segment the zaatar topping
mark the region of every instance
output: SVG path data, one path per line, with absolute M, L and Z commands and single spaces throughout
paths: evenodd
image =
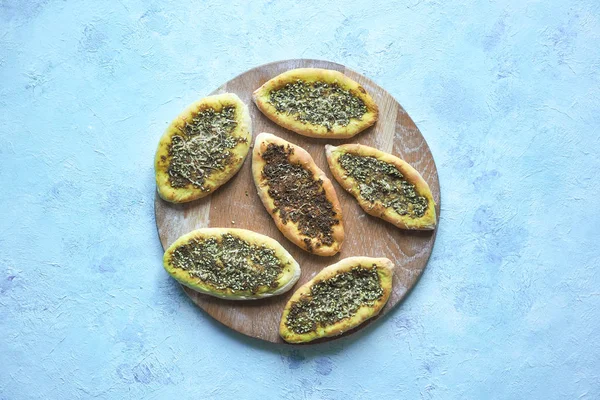
M 245 139 L 236 138 L 231 135 L 237 125 L 235 118 L 235 107 L 225 107 L 219 113 L 211 108 L 205 109 L 192 118 L 192 122 L 186 122 L 180 134 L 172 137 L 169 152 L 171 159 L 168 171 L 170 184 L 174 188 L 182 188 L 191 185 L 204 191 L 210 190 L 204 186 L 205 179 L 214 171 L 223 170 L 229 164 L 231 156 L 230 150 Z
M 271 91 L 269 101 L 275 108 L 277 112 L 295 116 L 296 120 L 323 126 L 330 130 L 334 125 L 347 126 L 352 118 L 360 119 L 368 111 L 363 101 L 349 91 L 342 88 L 336 83 L 330 84 L 322 82 L 308 83 L 300 79 L 293 83 L 289 83 L 279 89 Z
M 276 208 L 272 212 L 278 212 L 284 225 L 290 220 L 297 225 L 302 235 L 312 238 L 317 239 L 316 245 L 330 245 L 334 242 L 332 226 L 339 224 L 339 220 L 331 202 L 327 198 L 321 179 L 315 180 L 312 173 L 299 164 L 292 164 L 288 158 L 295 152 L 293 148 L 271 143 L 263 153 L 262 157 L 266 164 L 263 169 L 262 174 L 268 184 L 268 193 L 273 200 Z M 310 239 L 304 239 L 308 251 L 313 250 Z
M 176 249 L 173 253 L 172 262 L 175 267 L 187 271 L 191 276 L 196 277 L 218 289 L 230 289 L 236 291 L 247 291 L 255 293 L 262 287 L 268 287 L 273 288 L 277 287 L 277 279 L 283 270 L 284 266 L 275 254 L 274 250 L 262 245 L 251 244 L 230 234 L 224 234 L 220 238 L 194 239 Z
M 339 163 L 349 176 L 355 179 L 358 183 L 360 194 L 364 199 L 372 203 L 379 202 L 385 207 L 392 207 L 398 214 L 418 218 L 424 215 L 428 207 L 428 200 L 417 193 L 415 185 L 407 181 L 403 174 L 393 165 L 372 157 L 357 156 L 349 153 L 345 153 L 339 157 Z
M 328 279 L 317 282 L 311 287 L 309 295 L 292 304 L 285 323 L 290 330 L 297 334 L 302 334 L 315 331 L 319 325 L 324 326 L 331 325 L 342 320 L 353 316 L 361 306 L 371 306 L 383 296 L 383 291 L 377 271 L 377 267 L 374 263 L 372 268 L 355 267 L 346 272 L 340 273 Z

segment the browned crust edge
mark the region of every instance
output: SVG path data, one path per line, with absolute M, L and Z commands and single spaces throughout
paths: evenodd
M 342 210 L 333 185 L 330 180 L 316 164 L 308 152 L 301 147 L 284 140 L 272 134 L 263 132 L 256 137 L 252 159 L 252 174 L 258 194 L 267 211 L 273 219 L 277 227 L 287 239 L 302 249 L 319 256 L 331 256 L 339 252 L 344 240 L 344 234 Z M 265 163 L 261 155 L 266 149 L 269 143 L 292 147 L 294 151 L 290 158 L 291 163 L 299 163 L 313 174 L 314 179 L 321 179 L 326 197 L 331 203 L 335 212 L 339 217 L 339 224 L 332 226 L 333 245 L 328 246 L 322 245 L 317 247 L 317 240 L 303 235 L 299 231 L 296 224 L 290 221 L 284 224 L 278 214 L 271 211 L 276 208 L 273 200 L 268 193 L 268 186 L 262 177 L 262 173 Z M 310 246 L 313 250 L 309 251 L 303 239 L 310 239 Z

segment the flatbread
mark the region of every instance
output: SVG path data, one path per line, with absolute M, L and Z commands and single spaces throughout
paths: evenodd
M 286 341 L 292 343 L 302 343 L 325 337 L 336 336 L 356 327 L 379 313 L 391 295 L 394 265 L 388 258 L 350 257 L 325 268 L 312 279 L 297 289 L 285 306 L 280 324 L 280 336 Z M 377 274 L 381 293 L 380 297 L 373 301 L 361 303 L 360 307 L 348 316 L 329 324 L 316 322 L 310 331 L 298 333 L 293 330 L 293 324 L 290 320 L 292 310 L 295 304 L 308 304 L 304 316 L 319 315 L 318 305 L 312 306 L 310 302 L 314 295 L 313 288 L 320 282 L 326 282 L 340 274 L 350 272 L 355 269 L 369 271 L 373 271 Z M 356 287 L 352 288 L 352 282 L 359 282 L 355 279 L 344 288 L 344 294 L 348 289 L 352 295 L 351 300 L 356 300 L 360 293 Z M 336 309 L 335 304 L 328 303 L 326 307 L 327 311 Z
M 269 133 L 261 133 L 256 138 L 253 152 L 252 171 L 255 184 L 261 201 L 275 222 L 279 230 L 292 242 L 308 252 L 322 256 L 331 256 L 340 251 L 344 238 L 344 233 L 341 208 L 331 181 L 316 165 L 310 154 L 300 147 Z M 300 167 L 309 173 L 311 181 L 317 182 L 318 195 L 306 200 L 305 208 L 294 208 L 291 203 L 279 202 L 272 195 L 270 183 L 265 174 L 267 163 L 264 158 L 269 146 L 274 146 L 279 149 L 291 153 L 287 158 L 288 164 Z M 281 190 L 291 193 L 302 191 L 298 181 L 290 178 Z M 330 225 L 325 226 L 324 230 L 311 235 L 311 229 L 324 221 L 330 221 Z M 313 219 L 309 221 L 304 216 L 309 214 Z M 300 219 L 294 221 L 295 216 Z
M 203 98 L 187 107 L 168 127 L 159 142 L 155 158 L 155 170 L 157 190 L 161 198 L 167 201 L 177 203 L 187 202 L 207 196 L 233 177 L 241 167 L 248 152 L 252 136 L 250 115 L 247 107 L 235 94 L 226 93 Z M 199 126 L 194 124 L 194 119 L 206 112 L 222 113 L 233 107 L 233 119 L 231 124 L 236 126 L 228 133 L 219 137 L 214 129 L 209 129 L 204 126 L 190 133 L 190 127 Z M 173 165 L 173 150 L 174 146 L 184 150 L 189 156 L 190 162 L 185 164 L 185 173 L 176 171 Z M 214 165 L 205 165 L 203 156 L 214 160 Z M 229 143 L 221 148 L 213 147 L 214 143 Z M 216 142 L 218 137 L 225 138 L 226 142 Z
M 164 253 L 163 266 L 171 276 L 182 284 L 198 292 L 225 299 L 238 300 L 250 300 L 278 295 L 286 292 L 295 284 L 300 275 L 300 267 L 290 254 L 274 239 L 249 230 L 230 228 L 203 228 L 191 232 L 178 238 Z M 237 288 L 218 283 L 222 281 L 226 283 L 229 278 L 245 284 L 253 279 L 267 283 L 251 288 Z M 247 245 L 243 250 L 235 250 L 235 247 L 225 247 L 224 240 L 239 240 Z M 274 277 L 266 270 L 276 265 L 273 256 L 280 262 L 274 270 L 278 272 Z M 229 255 L 246 261 L 227 264 Z M 190 250 L 195 248 L 199 252 L 193 256 L 194 263 L 189 261 Z M 213 259 L 210 252 L 205 249 L 215 249 L 219 255 Z M 204 261 L 215 268 L 202 268 Z M 239 273 L 240 265 L 245 268 Z M 262 258 L 261 252 L 265 252 L 266 256 Z M 214 274 L 215 270 L 220 272 Z
M 268 81 L 254 92 L 253 97 L 254 101 L 261 112 L 274 122 L 283 127 L 305 136 L 320 138 L 348 138 L 357 134 L 375 123 L 378 117 L 378 107 L 372 98 L 362 86 L 340 72 L 326 69 L 310 68 L 300 68 L 291 70 L 277 76 Z M 299 113 L 292 114 L 285 112 L 280 112 L 271 100 L 272 93 L 298 81 L 311 85 L 315 83 L 324 83 L 328 85 L 335 85 L 360 101 L 364 105 L 365 113 L 359 117 L 353 117 L 341 124 L 335 121 L 330 127 L 299 118 Z
M 326 154 L 328 163 L 333 176 L 342 187 L 356 198 L 362 208 L 369 214 L 383 219 L 402 229 L 419 230 L 431 230 L 435 228 L 437 220 L 436 219 L 435 202 L 428 184 L 416 170 L 402 159 L 368 146 L 356 144 L 348 144 L 337 146 L 326 145 Z M 404 177 L 398 180 L 404 180 L 415 187 L 411 188 L 416 195 L 423 198 L 419 207 L 425 207 L 423 215 L 412 213 L 413 205 L 408 204 L 406 214 L 401 214 L 393 207 L 378 200 L 373 201 L 366 198 L 361 190 L 363 184 L 352 177 L 340 164 L 340 159 L 344 154 L 348 154 L 360 157 L 370 157 L 391 165 L 397 169 Z

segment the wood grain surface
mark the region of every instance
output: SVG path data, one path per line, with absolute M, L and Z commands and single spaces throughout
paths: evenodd
M 427 143 L 408 114 L 390 94 L 367 78 L 341 65 L 326 61 L 297 59 L 276 62 L 251 69 L 226 83 L 211 94 L 233 92 L 248 104 L 252 118 L 253 138 L 261 132 L 270 132 L 302 147 L 309 152 L 317 164 L 332 180 L 342 207 L 345 232 L 345 240 L 341 252 L 332 257 L 321 257 L 310 254 L 291 243 L 279 231 L 259 199 L 251 176 L 251 151 L 237 175 L 210 196 L 187 204 L 171 204 L 155 196 L 155 214 L 158 231 L 162 245 L 165 249 L 180 236 L 195 229 L 206 227 L 231 227 L 249 229 L 277 239 L 301 265 L 302 274 L 297 284 L 287 293 L 272 298 L 249 301 L 233 301 L 219 299 L 197 293 L 188 288 L 182 287 L 192 301 L 213 317 L 227 326 L 249 336 L 276 343 L 284 343 L 278 334 L 278 327 L 284 306 L 294 291 L 325 267 L 349 256 L 387 257 L 395 263 L 393 291 L 380 316 L 390 311 L 416 283 L 426 265 L 432 250 L 437 230 L 429 232 L 403 231 L 384 221 L 366 214 L 351 195 L 343 190 L 332 177 L 326 162 L 324 144 L 360 143 L 391 153 L 405 160 L 418 170 L 429 185 L 437 205 L 436 210 L 439 221 L 440 209 L 440 190 L 436 167 Z M 362 85 L 371 95 L 380 108 L 379 119 L 375 125 L 350 139 L 341 140 L 308 138 L 282 128 L 272 122 L 261 113 L 252 102 L 251 93 L 268 80 L 287 70 L 301 67 L 327 68 L 342 72 Z M 377 318 L 373 319 L 344 335 L 357 331 Z

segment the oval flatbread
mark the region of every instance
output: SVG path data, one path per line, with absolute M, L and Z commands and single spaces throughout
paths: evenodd
M 187 202 L 207 196 L 234 176 L 241 167 L 248 152 L 252 135 L 250 116 L 247 106 L 234 94 L 226 93 L 204 98 L 190 105 L 170 124 L 160 140 L 155 158 L 155 169 L 157 189 L 160 197 L 167 201 L 177 203 Z
M 297 290 L 290 299 L 284 309 L 280 325 L 280 336 L 286 341 L 292 343 L 300 343 L 307 342 L 320 338 L 339 335 L 361 324 L 365 321 L 379 314 L 389 297 L 392 289 L 393 269 L 393 264 L 388 258 L 350 257 L 325 268 L 312 279 Z
M 340 250 L 344 237 L 341 208 L 331 181 L 325 175 L 316 165 L 310 155 L 302 148 L 269 133 L 262 133 L 257 136 L 253 150 L 252 171 L 254 180 L 260 199 L 282 233 L 292 242 L 308 252 L 322 256 L 332 256 Z
M 163 262 L 164 267 L 170 275 L 182 284 L 198 292 L 225 299 L 240 300 L 257 299 L 277 295 L 288 291 L 296 282 L 300 275 L 299 265 L 292 257 L 276 240 L 249 230 L 220 228 L 203 228 L 179 237 L 165 252 Z
M 375 123 L 378 117 L 378 107 L 371 97 L 362 86 L 345 75 L 337 71 L 325 69 L 311 68 L 300 68 L 291 70 L 277 76 L 268 81 L 254 92 L 253 99 L 259 109 L 270 119 L 279 125 L 302 135 L 319 138 L 348 138 L 357 134 Z
M 371 147 L 357 144 L 347 144 L 336 147 L 327 145 L 326 150 L 327 159 L 331 172 L 340 185 L 357 199 L 361 207 L 369 214 L 383 219 L 402 229 L 421 230 L 433 230 L 436 225 L 436 218 L 435 203 L 428 184 L 416 170 L 406 162 L 399 158 Z

